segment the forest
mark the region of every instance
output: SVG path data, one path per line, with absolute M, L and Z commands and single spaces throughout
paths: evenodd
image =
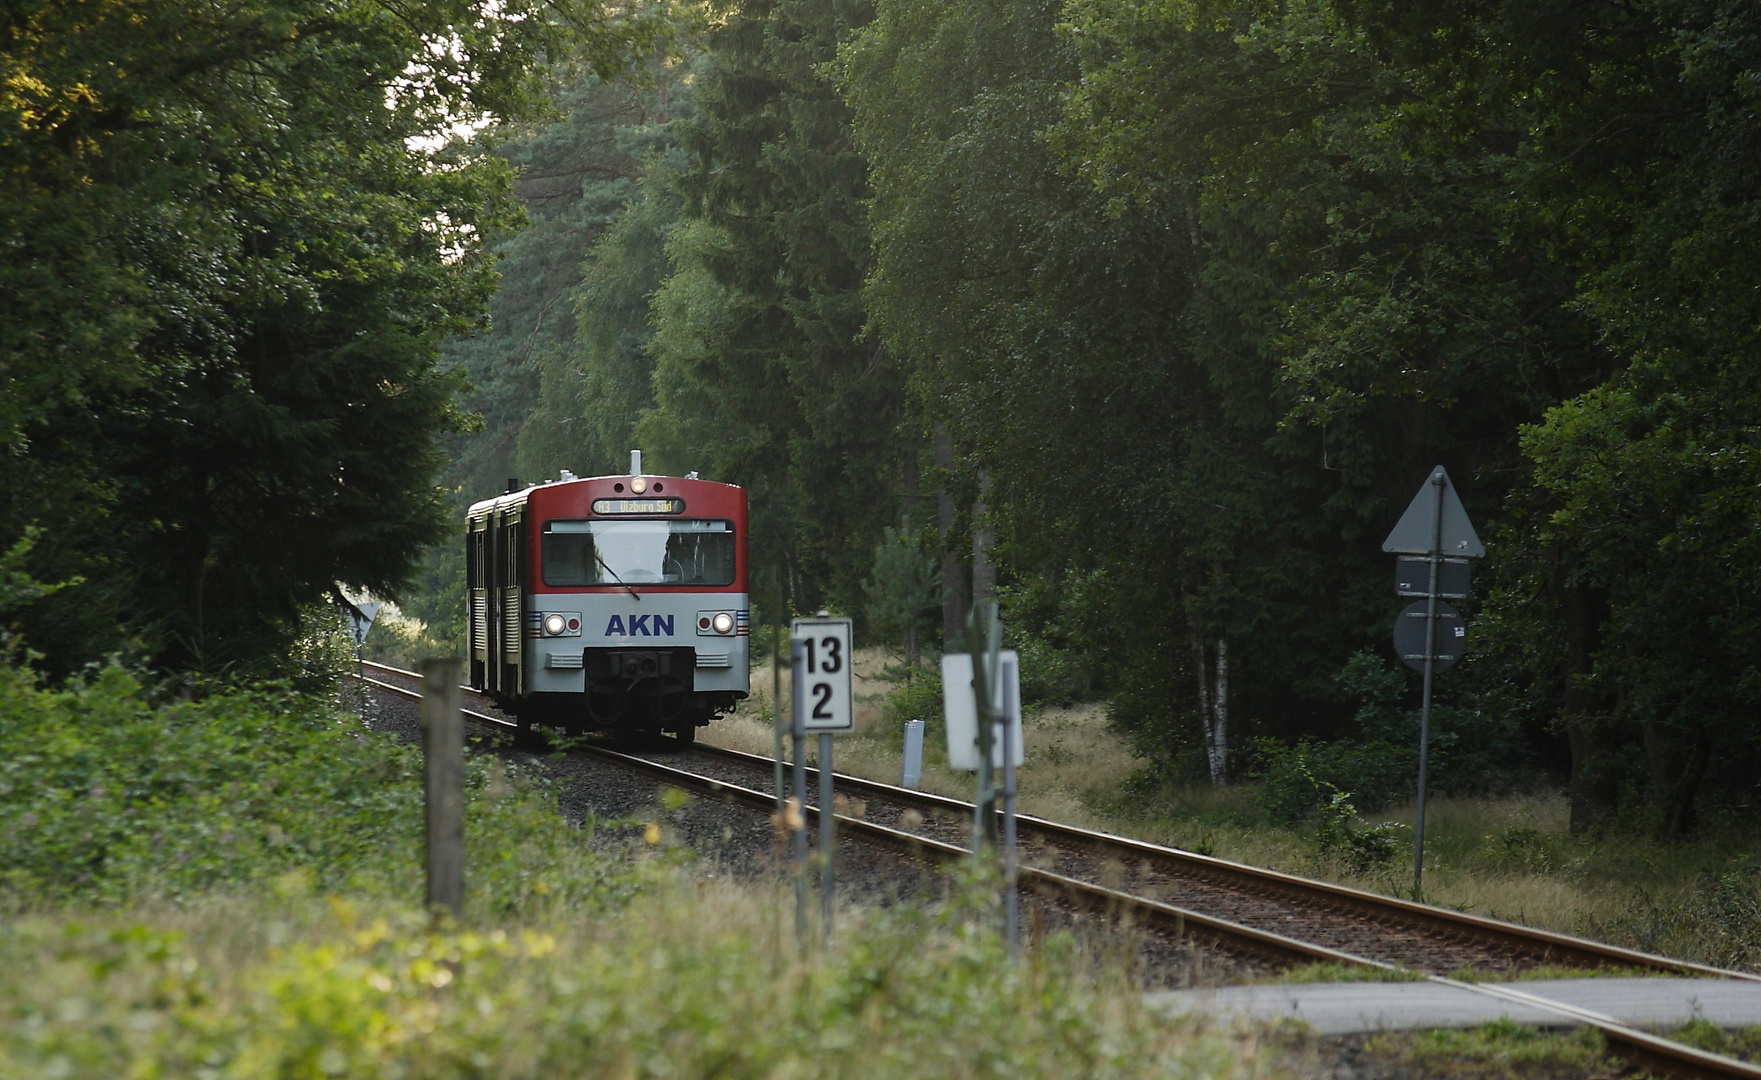
M 1439 724 L 1463 791 L 1538 772 L 1569 786 L 1574 832 L 1622 819 L 1678 837 L 1715 807 L 1748 805 L 1761 769 L 1761 363 L 1761 15 L 1727 0 L 1373 2 L 774 0 L 623 9 L 563 0 L 444 0 L 420 5 L 23 0 L 0 19 L 0 416 L 4 618 L 43 671 L 59 678 L 119 654 L 172 670 L 243 670 L 286 647 L 311 607 L 347 588 L 398 599 L 445 639 L 458 624 L 461 509 L 515 478 L 618 472 L 638 446 L 653 470 L 741 483 L 752 493 L 755 607 L 849 611 L 870 641 L 933 652 L 961 625 L 974 585 L 995 591 L 1037 700 L 1102 700 L 1156 775 L 1203 777 L 1205 730 L 1227 720 L 1235 778 L 1253 768 L 1255 739 L 1373 748 L 1410 741 L 1417 693 L 1387 642 L 1399 602 L 1382 539 L 1435 465 L 1446 465 L 1486 545 L 1469 602 L 1470 655 L 1439 681 Z

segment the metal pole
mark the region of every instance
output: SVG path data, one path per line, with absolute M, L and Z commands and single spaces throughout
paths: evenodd
M 772 575 L 775 604 L 773 619 L 773 729 L 774 790 L 776 805 L 779 812 L 783 810 L 785 795 L 783 756 L 783 715 L 781 709 L 781 676 L 780 643 L 781 639 L 783 594 L 779 572 L 773 569 Z
M 455 921 L 463 917 L 464 889 L 464 773 L 462 755 L 462 710 L 459 677 L 462 661 L 457 658 L 425 659 L 420 664 L 422 679 L 421 721 L 424 747 L 426 902 L 429 910 L 445 910 Z
M 818 762 L 819 792 L 818 801 L 820 832 L 819 843 L 821 851 L 821 911 L 823 940 L 829 945 L 833 939 L 833 916 L 835 845 L 834 785 L 832 735 L 828 732 L 820 732 L 818 742 Z
M 1415 825 L 1414 900 L 1421 896 L 1425 827 L 1429 731 L 1432 708 L 1432 696 L 1435 667 L 1435 630 L 1442 555 L 1441 540 L 1444 499 L 1444 473 L 1440 468 L 1432 475 L 1431 482 L 1436 489 L 1436 511 L 1432 544 L 1426 620 L 1426 646 L 1424 663 L 1416 818 Z
M 1019 926 L 1017 872 L 1016 773 L 1013 759 L 1014 750 L 1012 729 L 1014 710 L 1019 708 L 1018 703 L 1006 700 L 1002 736 L 1004 771 L 1004 865 L 1005 939 L 1009 957 L 1013 961 L 1019 957 Z
M 805 949 L 807 934 L 807 890 L 806 867 L 808 854 L 805 815 L 806 780 L 804 758 L 805 750 L 804 679 L 805 648 L 803 642 L 791 639 L 792 709 L 793 797 L 797 813 L 793 824 L 793 866 L 796 876 L 796 923 L 798 940 Z
M 985 849 L 996 851 L 998 844 L 995 779 L 993 761 L 996 715 L 993 698 L 1000 648 L 1000 624 L 996 618 L 994 600 L 981 604 L 975 604 L 969 622 L 976 718 L 978 723 L 979 768 L 977 774 L 974 832 L 975 854 Z

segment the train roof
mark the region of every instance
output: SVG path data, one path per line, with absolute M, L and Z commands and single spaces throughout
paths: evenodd
M 560 479 L 542 481 L 473 503 L 468 509 L 468 517 L 473 519 L 497 509 L 502 509 L 527 503 L 535 492 L 572 489 L 587 492 L 639 478 L 651 485 L 658 483 L 681 495 L 695 491 L 700 493 L 744 491 L 739 486 L 722 482 L 704 480 L 692 473 L 682 477 L 659 474 L 609 474 L 592 477 L 577 477 L 565 471 Z

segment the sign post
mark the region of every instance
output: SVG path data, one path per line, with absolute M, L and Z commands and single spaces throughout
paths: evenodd
M 785 809 L 785 786 L 783 770 L 783 718 L 781 706 L 781 668 L 780 647 L 782 620 L 782 588 L 779 573 L 773 569 L 772 576 L 773 592 L 775 603 L 772 619 L 773 730 L 774 790 L 777 813 L 782 814 Z
M 424 764 L 426 901 L 429 911 L 445 911 L 455 920 L 463 918 L 464 888 L 464 804 L 463 725 L 459 678 L 463 660 L 456 658 L 438 658 L 421 660 L 422 692 L 420 715 L 423 738 Z
M 792 863 L 796 877 L 796 924 L 798 943 L 805 950 L 807 930 L 806 864 L 807 860 L 805 754 L 806 735 L 803 712 L 805 673 L 804 669 L 805 643 L 791 632 L 791 687 L 792 693 L 791 726 L 792 742 L 793 816 L 785 812 L 785 819 L 791 830 Z
M 822 618 L 794 620 L 791 630 L 794 700 L 792 709 L 796 739 L 796 796 L 805 803 L 805 781 L 801 766 L 806 734 L 811 731 L 819 735 L 818 756 L 822 934 L 828 944 L 833 938 L 835 871 L 835 802 L 832 733 L 853 729 L 853 699 L 851 681 L 851 624 L 850 620 Z M 805 931 L 805 822 L 803 814 L 798 850 L 804 860 L 798 890 L 798 928 Z
M 1005 935 L 1012 958 L 1018 945 L 1018 914 L 1015 803 L 1015 771 L 1024 761 L 1020 711 L 1018 654 L 1000 649 L 1001 632 L 993 601 L 975 609 L 969 623 L 969 641 L 975 652 L 944 654 L 942 661 L 950 769 L 977 772 L 974 831 L 975 857 L 999 850 L 997 801 L 1000 794 L 1003 803 L 1001 848 L 1003 853 Z M 1001 790 L 995 786 L 995 773 L 1000 768 L 1004 776 Z
M 1482 557 L 1485 552 L 1443 467 L 1438 465 L 1382 545 L 1385 552 L 1423 555 L 1424 559 L 1400 558 L 1397 563 L 1397 594 L 1426 597 L 1423 602 L 1410 605 L 1395 622 L 1394 645 L 1404 664 L 1423 672 L 1423 683 L 1415 829 L 1414 899 L 1421 893 L 1428 770 L 1428 749 L 1434 674 L 1452 665 L 1462 654 L 1466 629 L 1457 610 L 1441 600 L 1445 596 L 1466 596 L 1469 575 L 1467 559 Z M 1424 580 L 1423 592 L 1418 591 L 1418 580 Z

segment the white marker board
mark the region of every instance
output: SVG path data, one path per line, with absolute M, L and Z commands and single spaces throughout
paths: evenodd
M 844 619 L 800 619 L 791 624 L 791 650 L 800 666 L 800 679 L 793 684 L 801 689 L 793 707 L 806 732 L 848 731 L 853 728 L 851 677 L 851 621 Z
M 948 741 L 949 768 L 975 772 L 979 767 L 977 704 L 973 687 L 973 670 L 971 654 L 945 654 L 942 658 L 943 693 Z M 1000 676 L 993 690 L 993 706 L 1008 724 L 1014 765 L 1019 767 L 1025 762 L 1021 720 L 1018 655 L 1013 649 L 1000 653 Z M 1002 726 L 999 722 L 992 747 L 992 766 L 1003 769 Z

